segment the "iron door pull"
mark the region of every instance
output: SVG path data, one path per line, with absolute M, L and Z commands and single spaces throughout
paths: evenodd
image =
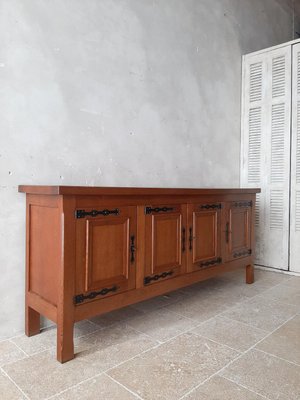
M 189 230 L 189 249 L 191 252 L 192 248 L 193 234 L 193 232 L 192 227 L 190 227 Z
M 185 228 L 182 228 L 182 252 L 185 252 L 186 249 L 185 246 L 186 237 L 184 236 L 186 236 L 186 232 Z
M 135 260 L 135 250 L 136 252 L 135 243 L 135 237 L 133 234 L 130 238 L 130 248 L 131 256 L 130 261 L 132 264 Z
M 229 227 L 229 222 L 227 222 L 226 225 L 225 235 L 226 239 L 226 243 L 229 243 L 229 232 L 230 234 Z

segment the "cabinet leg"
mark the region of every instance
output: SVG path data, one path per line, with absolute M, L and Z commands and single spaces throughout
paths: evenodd
M 251 263 L 251 265 L 247 265 L 246 268 L 246 283 L 249 284 L 255 283 L 254 282 L 254 267 Z
M 73 323 L 63 324 L 58 323 L 57 328 L 57 360 L 62 363 L 66 362 L 74 358 L 74 350 L 73 331 L 74 325 Z
M 30 307 L 26 305 L 25 312 L 25 334 L 28 336 L 33 336 L 40 333 L 40 314 L 36 311 Z

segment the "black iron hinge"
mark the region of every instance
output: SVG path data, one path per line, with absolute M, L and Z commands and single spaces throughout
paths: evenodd
M 148 276 L 144 278 L 144 283 L 145 285 L 150 283 L 152 281 L 156 281 L 160 279 L 165 278 L 174 274 L 174 271 L 172 270 L 170 271 L 164 272 L 161 274 L 152 276 Z
M 222 205 L 221 203 L 217 203 L 215 204 L 204 204 L 199 207 L 202 209 L 222 209 Z
M 251 255 L 252 253 L 252 249 L 247 249 L 249 250 L 240 251 L 242 252 L 237 252 L 233 254 L 233 257 L 236 258 L 248 255 Z
M 117 215 L 119 215 L 119 209 L 115 208 L 117 209 L 110 210 L 106 209 L 102 210 L 93 210 L 89 211 L 81 210 L 76 210 L 75 213 L 75 217 L 78 219 L 83 218 L 87 216 L 95 217 L 99 215 L 107 216 L 112 214 Z
M 172 207 L 154 207 L 156 208 L 149 207 L 145 207 L 145 214 L 147 214 L 163 212 L 173 211 L 175 209 Z
M 199 265 L 202 268 L 212 266 L 217 264 L 221 264 L 222 262 L 222 258 L 220 257 L 204 262 L 200 262 Z
M 234 207 L 252 207 L 253 203 L 252 201 L 239 201 L 241 202 L 236 202 L 234 203 Z
M 110 288 L 104 288 L 101 290 L 96 292 L 92 292 L 87 295 L 81 294 L 75 296 L 74 299 L 74 303 L 77 304 L 83 303 L 85 300 L 97 298 L 95 297 L 99 296 L 103 296 L 111 292 L 116 292 L 119 288 L 116 286 L 114 286 Z

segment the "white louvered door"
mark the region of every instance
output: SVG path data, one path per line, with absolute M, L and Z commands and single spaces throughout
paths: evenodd
M 243 65 L 243 92 L 242 96 L 243 104 L 242 137 L 242 156 L 241 179 L 241 186 L 248 187 L 258 187 L 262 188 L 264 185 L 264 176 L 262 173 L 264 166 L 263 139 L 262 132 L 266 122 L 266 110 L 267 104 L 265 79 L 267 79 L 267 57 L 263 54 L 261 55 L 249 57 L 245 55 Z M 264 235 L 263 231 L 264 223 L 264 197 L 265 193 L 262 189 L 262 193 L 258 194 L 256 199 L 255 218 L 256 245 L 255 254 L 256 263 L 262 264 L 264 251 L 263 241 L 261 239 Z
M 291 201 L 290 224 L 290 267 L 291 271 L 300 272 L 300 43 L 293 45 L 293 68 L 292 83 L 293 81 L 292 90 L 292 134 L 291 157 Z
M 258 197 L 256 207 L 256 264 L 287 270 L 289 265 L 289 187 L 290 165 L 290 117 L 291 113 L 290 106 L 291 100 L 291 47 L 287 46 L 278 49 L 252 55 L 245 55 L 243 65 L 243 96 L 242 145 L 241 186 L 260 187 L 263 191 Z

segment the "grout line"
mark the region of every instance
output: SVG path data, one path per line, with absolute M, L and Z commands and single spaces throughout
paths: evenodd
M 227 380 L 235 384 L 236 385 L 241 387 L 259 396 L 264 399 L 269 400 L 273 400 L 268 397 L 259 393 L 258 393 L 252 389 L 250 389 L 247 387 L 241 384 L 236 382 L 231 379 L 230 378 L 221 376 L 222 378 Z
M 29 353 L 28 355 L 20 346 L 10 339 L 9 338 L 9 342 L 13 344 L 14 345 L 28 357 L 29 357 Z
M 106 376 L 114 382 L 123 388 L 127 391 L 134 395 L 137 399 L 143 400 L 143 398 L 138 395 L 138 394 L 131 390 L 127 387 L 123 385 L 123 384 L 116 380 L 112 377 L 104 372 L 105 377 Z
M 75 384 L 67 388 L 62 391 L 51 396 L 44 400 L 48 400 L 53 399 L 62 393 L 63 393 L 86 382 L 99 376 L 103 374 L 104 374 L 110 377 L 107 373 L 109 371 L 116 367 L 120 366 L 128 361 L 130 361 L 135 358 L 147 352 L 160 346 L 160 344 L 156 344 L 156 345 L 141 352 L 132 357 L 121 362 L 105 370 L 98 374 L 94 375 Z
M 258 348 L 254 349 L 256 350 L 263 353 L 273 357 L 289 363 L 295 366 L 300 367 L 300 364 L 297 363 L 281 357 L 277 355 L 263 350 Z
M 23 395 L 27 400 L 31 400 L 30 399 L 25 393 L 17 384 L 5 371 L 5 370 L 2 369 L 4 368 L 0 368 L 0 370 L 14 385 Z
M 219 345 L 220 346 L 225 347 L 240 354 L 244 352 L 242 351 L 237 349 L 223 343 L 221 343 L 215 340 L 201 334 L 196 333 L 192 332 L 194 334 L 199 337 L 210 341 L 214 343 Z
M 78 383 L 67 388 L 46 398 L 45 400 L 55 399 L 58 396 L 66 392 L 71 389 L 73 389 L 79 386 L 84 383 L 85 383 L 102 375 L 103 375 L 103 372 L 100 373 L 95 375 L 82 381 L 78 382 Z
M 209 377 L 199 384 L 194 387 L 179 399 L 179 400 L 183 400 L 184 398 L 213 377 L 220 374 L 223 371 L 228 367 L 234 363 L 252 350 L 256 350 L 255 347 L 260 343 L 270 336 L 288 322 L 295 317 L 296 313 L 286 321 L 279 326 L 268 334 L 267 336 L 257 342 L 252 346 L 244 352 L 239 355 L 239 356 L 232 360 L 227 364 L 219 370 L 217 371 Z M 237 382 L 232 381 L 235 383 Z

